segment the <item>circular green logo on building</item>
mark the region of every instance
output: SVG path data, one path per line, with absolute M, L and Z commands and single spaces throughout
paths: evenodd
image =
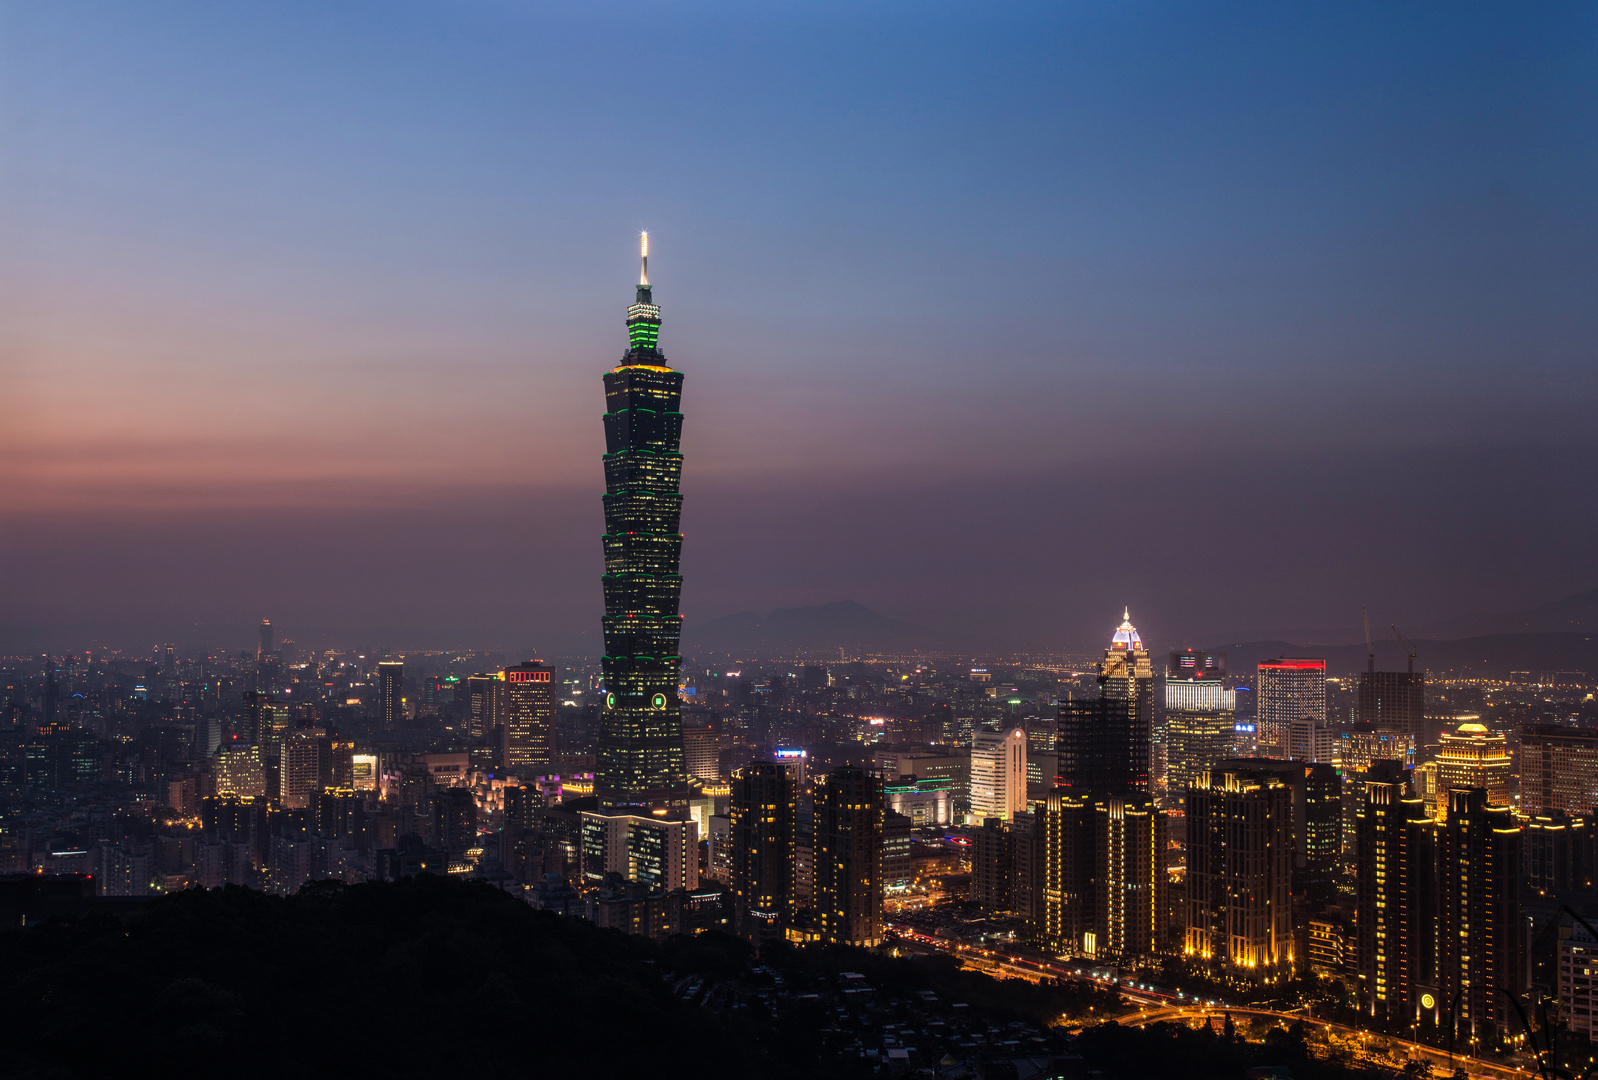
M 667 700 L 664 694 L 656 694 L 653 698 L 653 706 L 657 709 L 662 709 L 666 708 Z

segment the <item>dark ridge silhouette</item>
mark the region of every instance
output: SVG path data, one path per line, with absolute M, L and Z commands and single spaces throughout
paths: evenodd
M 1561 671 L 1598 672 L 1598 632 L 1505 634 L 1449 640 L 1421 639 L 1408 642 L 1416 651 L 1416 670 L 1468 672 L 1503 677 L 1514 671 L 1544 672 Z M 1367 661 L 1365 643 L 1331 646 L 1298 645 L 1287 641 L 1273 640 L 1223 644 L 1212 649 L 1228 653 L 1228 669 L 1237 675 L 1249 672 L 1257 662 L 1283 655 L 1325 658 L 1331 675 L 1363 670 Z M 1381 670 L 1404 670 L 1408 654 L 1390 635 L 1375 642 L 1377 665 Z
M 126 918 L 97 913 L 0 935 L 0 1076 L 169 1078 L 214 1071 L 233 1077 L 472 1076 L 564 1075 L 735 1078 L 796 1076 L 709 1012 L 676 1000 L 660 975 L 656 944 L 534 909 L 486 885 L 425 876 L 392 884 L 312 884 L 290 899 L 233 887 L 173 894 Z

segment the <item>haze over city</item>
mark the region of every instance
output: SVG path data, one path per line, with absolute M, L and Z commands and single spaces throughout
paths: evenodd
M 244 646 L 262 614 L 304 642 L 590 651 L 599 627 L 599 374 L 614 362 L 634 236 L 651 230 L 670 358 L 688 377 L 682 606 L 689 627 L 734 613 L 850 600 L 969 649 L 1094 649 L 1129 604 L 1150 639 L 1179 646 L 1292 635 L 1356 641 L 1360 610 L 1436 637 L 1593 589 L 1596 179 L 1591 6 L 1347 5 L 1262 12 L 1245 5 L 770 6 L 605 4 L 577 11 L 499 3 L 306 6 L 156 4 L 6 7 L 0 109 L 8 151 L 0 168 L 0 391 L 10 407 L 0 440 L 0 639 L 7 648 Z

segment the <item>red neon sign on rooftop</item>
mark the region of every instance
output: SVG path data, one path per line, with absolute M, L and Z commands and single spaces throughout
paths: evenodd
M 1258 664 L 1260 669 L 1289 670 L 1325 670 L 1325 661 L 1321 659 L 1295 659 L 1281 658 L 1273 661 L 1263 661 Z

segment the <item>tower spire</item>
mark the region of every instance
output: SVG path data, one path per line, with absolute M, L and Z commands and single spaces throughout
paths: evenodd
M 629 348 L 628 357 L 630 361 L 659 365 L 664 364 L 664 359 L 659 355 L 658 344 L 660 325 L 660 309 L 653 301 L 647 270 L 648 246 L 648 233 L 642 232 L 640 238 L 640 279 L 636 289 L 635 302 L 627 309 L 627 323 L 629 334 Z

